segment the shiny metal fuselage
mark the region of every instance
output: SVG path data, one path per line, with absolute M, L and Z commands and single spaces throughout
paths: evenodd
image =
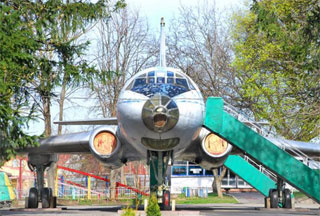
M 122 141 L 128 142 L 140 152 L 145 154 L 147 150 L 154 150 L 159 151 L 159 149 L 154 149 L 141 144 L 141 139 L 145 137 L 158 140 L 175 138 L 179 138 L 179 144 L 170 149 L 161 149 L 160 151 L 174 150 L 176 156 L 188 146 L 197 138 L 204 120 L 205 114 L 205 104 L 200 91 L 194 82 L 189 77 L 178 70 L 173 68 L 163 67 L 158 68 L 150 68 L 140 72 L 130 79 L 124 87 L 120 94 L 117 106 L 117 114 L 119 130 L 120 130 L 119 136 Z M 164 132 L 155 132 L 146 127 L 142 120 L 142 110 L 145 103 L 151 97 L 132 91 L 127 87 L 136 79 L 142 75 L 151 71 L 164 71 L 162 72 L 170 71 L 174 72 L 177 76 L 185 78 L 194 88 L 186 92 L 177 95 L 171 98 L 177 105 L 179 112 L 179 119 L 176 125 L 168 131 Z

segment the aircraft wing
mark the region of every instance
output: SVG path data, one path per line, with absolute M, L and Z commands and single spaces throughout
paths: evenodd
M 49 154 L 54 153 L 90 153 L 89 140 L 91 135 L 91 131 L 87 132 L 84 132 L 68 134 L 56 136 L 52 136 L 47 138 L 41 139 L 39 141 L 40 144 L 39 147 L 32 147 L 22 150 L 22 152 L 29 153 Z
M 103 162 L 107 165 L 112 168 L 116 168 L 120 167 L 125 163 L 131 161 L 142 160 L 146 159 L 146 155 L 141 152 L 137 151 L 131 144 L 122 139 L 119 133 L 117 125 L 103 125 L 91 131 L 61 135 L 57 136 L 53 136 L 39 140 L 40 146 L 38 147 L 31 147 L 20 150 L 17 150 L 21 153 L 28 153 L 30 157 L 37 157 L 37 155 L 50 155 L 58 153 L 69 153 L 73 154 L 82 153 L 91 153 L 99 160 Z
M 115 117 L 109 117 L 111 118 L 100 119 L 84 120 L 66 121 L 58 121 L 54 122 L 54 124 L 65 125 L 117 125 L 118 123 L 117 118 Z
M 298 141 L 282 139 L 275 138 L 271 138 L 267 137 L 268 140 L 272 142 L 279 147 L 289 152 L 301 151 L 302 152 L 310 157 L 320 157 L 320 143 L 315 143 Z

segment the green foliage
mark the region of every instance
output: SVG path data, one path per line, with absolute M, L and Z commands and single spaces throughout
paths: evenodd
M 310 1 L 304 0 L 295 1 L 287 0 L 277 0 L 273 1 L 263 0 L 253 2 L 250 10 L 243 14 L 235 15 L 236 22 L 233 33 L 235 53 L 235 59 L 233 63 L 239 73 L 240 81 L 242 85 L 242 94 L 245 99 L 250 102 L 249 106 L 256 116 L 257 120 L 262 119 L 266 119 L 276 128 L 277 132 L 290 139 L 297 139 L 307 141 L 320 135 L 320 44 L 319 40 L 320 26 L 320 6 L 319 1 L 315 0 Z
M 0 161 L 7 160 L 16 153 L 16 149 L 35 144 L 36 137 L 28 136 L 23 132 L 23 128 L 28 127 L 28 121 L 36 117 L 35 112 L 40 109 L 41 103 L 45 106 L 50 107 L 50 100 L 56 87 L 64 85 L 73 86 L 91 82 L 96 77 L 101 76 L 95 68 L 86 60 L 81 58 L 88 47 L 89 42 L 78 43 L 77 39 L 84 33 L 88 25 L 99 19 L 108 19 L 111 13 L 125 6 L 124 0 L 118 0 L 113 7 L 107 0 L 100 0 L 95 3 L 88 1 L 79 1 L 73 0 L 69 1 L 57 0 L 36 1 L 28 0 L 6 0 L 1 2 L 0 7 L 0 90 Z M 47 109 L 47 113 L 43 114 L 45 119 L 50 117 L 50 109 Z
M 156 194 L 153 193 L 149 199 L 149 201 L 147 209 L 147 216 L 161 216 L 160 207 L 159 207 L 157 199 Z
M 123 216 L 135 216 L 136 215 L 136 211 L 133 209 L 129 207 L 124 208 L 126 209 L 122 209 L 123 211 L 124 212 L 120 215 Z
M 16 149 L 20 147 L 24 147 L 28 145 L 36 144 L 35 137 L 26 135 L 21 128 L 28 126 L 28 121 L 34 117 L 34 106 L 29 107 L 29 99 L 30 99 L 28 83 L 32 81 L 34 74 L 34 64 L 35 59 L 33 55 L 38 47 L 37 42 L 32 38 L 33 33 L 31 29 L 22 21 L 20 12 L 12 9 L 12 8 L 5 5 L 0 5 L 1 10 L 0 15 L 0 40 L 1 44 L 0 49 L 0 153 L 0 161 L 2 162 L 11 158 L 16 153 Z

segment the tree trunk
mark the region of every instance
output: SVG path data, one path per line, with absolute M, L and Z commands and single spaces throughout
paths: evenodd
M 43 113 L 45 124 L 45 136 L 47 137 L 51 136 L 51 121 L 50 104 L 50 100 L 49 96 L 42 96 L 43 106 Z
M 52 131 L 51 128 L 51 122 L 50 103 L 50 98 L 51 97 L 43 95 L 45 96 L 42 96 L 43 104 L 43 113 L 45 124 L 45 136 L 47 137 L 51 136 Z M 53 194 L 55 194 L 55 181 L 57 164 L 53 162 L 47 172 L 48 187 L 52 189 Z
M 66 76 L 65 74 L 60 95 L 59 108 L 59 121 L 63 121 L 64 105 L 65 98 L 66 92 L 66 85 L 65 78 L 66 80 L 65 76 Z M 58 127 L 58 135 L 61 135 L 62 133 L 62 125 L 59 124 Z
M 217 194 L 219 198 L 223 198 L 223 194 L 221 189 L 222 181 L 226 173 L 227 169 L 224 165 L 221 173 L 219 177 L 218 172 L 218 168 L 211 170 L 213 171 L 214 179 L 212 185 L 213 192 L 217 193 Z
M 119 169 L 112 169 L 110 173 L 110 198 L 111 200 L 115 200 L 116 198 L 116 187 L 117 177 L 119 173 Z
M 124 164 L 121 168 L 121 174 L 120 172 L 121 178 L 121 182 L 122 184 L 126 184 L 126 178 L 124 172 Z

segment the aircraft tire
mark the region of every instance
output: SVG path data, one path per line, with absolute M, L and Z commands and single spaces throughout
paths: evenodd
M 162 206 L 163 210 L 171 210 L 170 201 L 170 191 L 166 190 L 163 192 L 162 202 Z
M 278 196 L 278 191 L 275 189 L 270 189 L 269 193 L 270 201 L 270 207 L 273 208 L 278 208 L 279 197 Z
M 29 191 L 28 202 L 28 208 L 38 208 L 38 192 L 37 188 L 33 187 L 32 188 L 31 187 Z
M 291 191 L 289 189 L 285 189 L 283 192 L 283 208 L 292 208 L 291 195 Z
M 41 192 L 42 202 L 42 208 L 49 208 L 50 206 L 51 201 L 52 197 L 52 190 L 53 189 L 49 188 L 45 187 L 47 188 L 43 188 Z

